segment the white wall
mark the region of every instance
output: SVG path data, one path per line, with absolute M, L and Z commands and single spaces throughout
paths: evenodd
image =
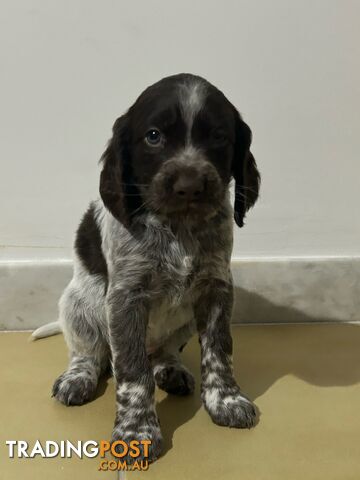
M 127 108 L 147 85 L 166 75 L 184 71 L 203 75 L 220 88 L 241 111 L 254 132 L 253 151 L 263 175 L 262 199 L 249 216 L 246 228 L 237 232 L 234 256 L 360 255 L 359 189 L 360 179 L 360 31 L 359 26 L 360 2 L 356 0 L 248 0 L 200 0 L 104 1 L 2 0 L 0 22 L 1 87 L 0 92 L 0 255 L 6 259 L 59 258 L 69 258 L 74 229 L 89 200 L 97 195 L 98 161 L 109 135 L 113 120 Z

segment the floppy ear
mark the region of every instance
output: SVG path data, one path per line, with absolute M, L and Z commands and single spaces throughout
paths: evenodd
M 260 179 L 260 174 L 257 168 L 255 159 L 250 151 L 250 147 L 252 138 L 252 134 L 250 128 L 241 118 L 237 110 L 235 114 L 236 130 L 236 134 L 233 163 L 233 176 L 235 180 L 234 218 L 236 223 L 239 227 L 243 226 L 246 212 L 254 205 L 259 195 Z
M 133 183 L 132 178 L 129 131 L 128 126 L 128 115 L 124 115 L 117 119 L 113 127 L 113 135 L 101 159 L 103 167 L 100 177 L 100 185 L 99 189 L 101 197 L 105 206 L 112 214 L 116 218 L 126 226 L 130 224 L 133 214 L 141 205 L 141 199 L 140 194 L 137 188 Z

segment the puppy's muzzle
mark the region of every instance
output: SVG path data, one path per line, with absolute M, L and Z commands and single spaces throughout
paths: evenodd
M 213 211 L 221 200 L 225 188 L 215 168 L 210 162 L 200 159 L 196 159 L 196 162 L 190 162 L 186 159 L 172 159 L 164 163 L 162 167 L 154 178 L 150 188 L 151 201 L 153 206 L 159 211 L 163 211 L 167 213 L 179 212 L 183 211 L 187 213 L 190 211 L 205 214 L 210 210 Z
M 172 188 L 174 196 L 182 201 L 191 202 L 195 202 L 201 199 L 204 193 L 205 189 L 205 181 L 204 176 L 195 170 L 185 172 L 181 172 L 176 179 L 174 183 Z

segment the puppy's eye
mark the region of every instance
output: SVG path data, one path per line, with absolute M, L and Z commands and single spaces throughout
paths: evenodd
M 156 146 L 160 145 L 162 138 L 161 132 L 159 130 L 155 129 L 151 129 L 146 133 L 145 138 L 145 140 L 148 145 L 152 146 Z
M 215 142 L 221 144 L 227 142 L 227 137 L 225 132 L 221 129 L 214 129 L 211 133 L 211 137 L 214 141 Z

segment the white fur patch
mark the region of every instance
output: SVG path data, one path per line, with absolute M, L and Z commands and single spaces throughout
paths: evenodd
M 205 376 L 204 381 L 205 382 L 209 384 L 215 382 L 216 382 L 220 383 L 222 379 L 221 380 L 221 376 L 216 372 L 218 371 L 211 371 Z
M 230 396 L 226 396 L 223 400 L 223 403 L 228 406 L 232 405 L 233 404 L 237 404 L 240 402 L 244 402 L 250 404 L 252 403 L 245 397 L 239 394 L 239 395 Z
M 238 405 L 242 403 L 252 404 L 247 398 L 240 394 L 233 395 L 229 395 L 222 397 L 220 393 L 221 390 L 215 387 L 205 390 L 204 395 L 204 401 L 207 407 L 210 412 L 216 413 L 222 408 L 227 407 L 231 407 L 234 405 Z
M 195 116 L 201 109 L 203 107 L 206 94 L 204 85 L 201 81 L 197 80 L 193 80 L 190 82 L 186 82 L 179 85 L 180 105 L 183 117 L 187 127 L 187 144 L 190 144 L 191 132 Z
M 220 390 L 216 388 L 210 388 L 205 391 L 204 396 L 204 400 L 207 407 L 210 411 L 215 411 L 218 409 L 221 399 L 220 394 Z
M 126 393 L 129 397 L 130 402 L 137 399 L 145 394 L 146 394 L 146 390 L 143 385 L 137 383 L 129 382 L 122 382 L 117 391 L 117 393 L 120 397 Z

